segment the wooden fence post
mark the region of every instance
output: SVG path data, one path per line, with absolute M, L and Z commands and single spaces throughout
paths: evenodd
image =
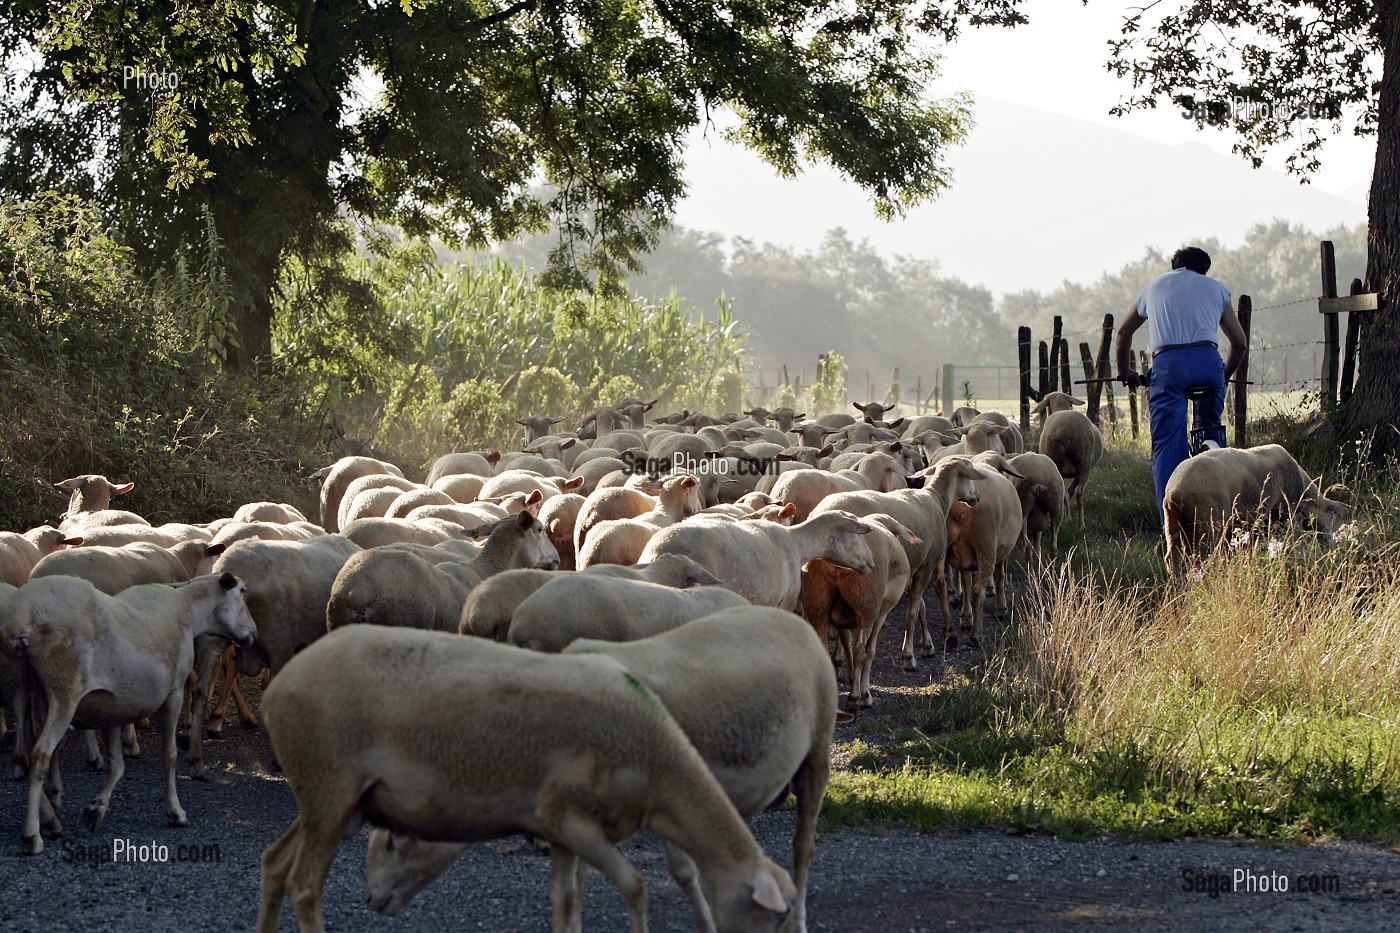
M 1055 315 L 1053 319 L 1053 330 L 1050 351 L 1050 362 L 1051 370 L 1049 382 L 1050 391 L 1062 391 L 1071 394 L 1069 384 L 1061 385 L 1059 368 L 1060 362 L 1060 355 L 1064 352 L 1063 321 L 1061 315 Z
M 1127 391 L 1132 437 L 1137 440 L 1139 433 L 1138 390 L 1130 387 Z M 1135 361 L 1131 354 L 1129 354 L 1128 362 L 1129 372 L 1137 372 Z
M 1031 328 L 1022 325 L 1018 330 L 1018 351 L 1020 368 L 1019 405 L 1019 412 L 1022 432 L 1029 433 L 1029 424 L 1031 387 L 1031 347 L 1032 341 Z
M 1069 350 L 1069 343 L 1067 339 L 1062 337 L 1060 341 L 1060 354 L 1058 364 L 1053 364 L 1058 366 L 1060 374 L 1060 386 L 1059 390 L 1067 394 L 1073 395 L 1073 386 L 1070 373 Z
M 1041 400 L 1050 389 L 1051 383 L 1051 374 L 1048 342 L 1041 340 L 1038 345 L 1038 395 Z
M 1241 295 L 1239 299 L 1238 318 L 1246 338 L 1246 351 L 1233 378 L 1234 404 L 1233 418 L 1234 426 L 1234 447 L 1241 448 L 1248 446 L 1247 411 L 1247 382 L 1249 358 L 1248 344 L 1252 317 L 1252 298 L 1248 295 Z
M 1087 342 L 1081 342 L 1080 346 L 1081 356 L 1086 381 L 1087 415 L 1096 426 L 1099 422 L 1099 389 L 1098 384 L 1094 382 L 1096 371 L 1096 362 L 1093 356 L 1090 346 Z
M 942 387 L 941 400 L 945 415 L 950 414 L 955 406 L 954 401 L 956 397 L 954 382 L 954 366 L 950 363 L 945 363 L 942 368 Z
M 1321 395 L 1321 405 L 1324 412 L 1331 413 L 1337 406 L 1338 384 L 1339 327 L 1337 315 L 1333 313 L 1324 313 L 1324 341 Z M 1330 241 L 1321 241 L 1321 274 L 1324 299 L 1337 297 L 1337 289 L 1334 244 Z
M 1138 350 L 1140 369 L 1140 373 L 1148 373 L 1150 365 L 1149 353 L 1145 350 Z M 1146 417 L 1149 435 L 1151 430 L 1150 413 L 1150 387 L 1144 394 L 1144 412 Z
M 1347 317 L 1347 324 L 1342 363 L 1341 380 L 1339 390 L 1340 403 L 1345 405 L 1351 397 L 1354 386 L 1357 347 L 1359 336 L 1360 316 L 1352 311 Z M 1363 294 L 1365 290 L 1361 279 L 1353 278 L 1348 294 L 1353 296 Z
M 1093 384 L 1096 395 L 1096 406 L 1106 397 L 1110 406 L 1112 405 L 1112 391 L 1110 383 L 1106 381 L 1110 376 L 1110 368 L 1109 357 L 1113 334 L 1114 317 L 1110 312 L 1104 316 L 1103 326 L 1097 360 L 1095 379 L 1101 380 Z M 1112 425 L 1112 416 L 1109 421 Z

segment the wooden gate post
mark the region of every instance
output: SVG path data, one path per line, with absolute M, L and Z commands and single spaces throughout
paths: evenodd
M 1022 325 L 1018 330 L 1018 353 L 1020 373 L 1019 386 L 1019 412 L 1022 431 L 1029 433 L 1029 420 L 1031 388 L 1031 351 L 1032 339 L 1031 328 Z
M 1321 407 L 1325 413 L 1331 413 L 1337 407 L 1338 385 L 1339 325 L 1336 313 L 1323 313 L 1324 333 L 1323 365 L 1321 377 Z M 1323 292 L 1322 299 L 1337 298 L 1337 288 L 1334 245 L 1332 241 L 1321 241 L 1321 272 Z
M 1093 381 L 1096 375 L 1096 364 L 1090 346 L 1087 342 L 1081 342 L 1080 346 L 1081 356 L 1086 382 L 1087 409 L 1086 414 L 1095 425 L 1099 425 L 1099 385 Z
M 1049 348 L 1046 341 L 1041 340 L 1038 346 L 1038 392 L 1037 401 L 1044 398 L 1045 394 L 1051 390 L 1051 374 Z
M 1050 390 L 1071 393 L 1070 383 L 1060 384 L 1060 364 L 1061 354 L 1065 352 L 1065 341 L 1063 335 L 1063 323 L 1061 315 L 1055 315 L 1053 319 L 1053 331 L 1050 350 Z
M 951 414 L 954 407 L 954 400 L 956 399 L 954 381 L 954 366 L 950 363 L 945 363 L 942 368 L 942 395 L 943 411 L 945 415 Z
M 1247 382 L 1249 359 L 1248 345 L 1249 341 L 1252 315 L 1252 298 L 1248 295 L 1240 295 L 1237 316 L 1246 338 L 1246 350 L 1239 366 L 1233 378 L 1234 406 L 1233 415 L 1234 439 L 1233 446 L 1239 448 L 1248 447 L 1247 406 Z

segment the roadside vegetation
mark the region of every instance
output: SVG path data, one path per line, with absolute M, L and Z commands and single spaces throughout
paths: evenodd
M 1343 480 L 1360 512 L 1328 551 L 1307 531 L 1272 529 L 1241 538 L 1206 561 L 1180 588 L 1169 584 L 1160 561 L 1146 450 L 1129 442 L 1112 445 L 1088 489 L 1085 530 L 1072 525 L 1062 541 L 1073 550 L 1060 568 L 1021 591 L 1000 641 L 983 661 L 939 684 L 917 701 L 872 712 L 846 750 L 850 766 L 835 774 L 825 816 L 829 825 L 908 825 L 926 829 L 999 828 L 1079 837 L 1108 833 L 1134 836 L 1235 835 L 1292 842 L 1331 837 L 1391 841 L 1400 838 L 1400 591 L 1397 576 L 1400 487 L 1392 474 L 1341 470 L 1337 457 L 1292 436 L 1288 443 L 1330 481 Z M 1291 418 L 1262 428 L 1296 434 Z

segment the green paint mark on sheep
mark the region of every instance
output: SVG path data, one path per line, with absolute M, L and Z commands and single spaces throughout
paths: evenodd
M 630 687 L 642 697 L 652 701 L 659 702 L 658 698 L 654 694 L 646 685 L 641 682 L 628 672 L 624 671 L 623 676 Z

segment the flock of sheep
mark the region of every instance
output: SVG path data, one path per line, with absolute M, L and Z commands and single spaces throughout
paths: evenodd
M 934 583 L 946 647 L 958 644 L 949 591 L 961 591 L 961 619 L 980 642 L 987 593 L 1007 605 L 1006 563 L 1019 544 L 1032 562 L 1056 561 L 1059 527 L 1101 457 L 1104 441 L 1072 397 L 1053 392 L 1040 403 L 1039 453 L 1001 413 L 959 412 L 888 422 L 878 402 L 811 420 L 789 408 L 713 418 L 689 413 L 648 421 L 651 404 L 635 398 L 593 412 L 573 434 L 549 434 L 560 418 L 523 418 L 524 450 L 508 454 L 457 453 L 438 458 L 421 484 L 382 460 L 349 456 L 322 470 L 318 523 L 286 504 L 252 503 L 213 523 L 154 525 L 110 502 L 133 487 L 90 474 L 58 483 L 72 499 L 58 527 L 0 533 L 0 691 L 15 720 L 15 773 L 30 782 L 21 840 L 29 855 L 60 834 L 61 778 L 52 756 L 70 727 L 80 730 L 88 763 L 106 769 L 106 784 L 82 814 L 90 830 L 100 827 L 137 736 L 131 724 L 153 717 L 161 730 L 168 823 L 187 825 L 176 791 L 177 728 L 187 718 L 191 771 L 203 774 L 202 738 L 218 731 L 230 700 L 254 723 L 234 675 L 269 672 L 261 710 L 300 815 L 264 855 L 258 929 L 272 931 L 288 896 L 302 930 L 322 930 L 321 890 L 341 839 L 373 824 L 365 884 L 371 908 L 394 913 L 476 841 L 523 832 L 549 844 L 553 929 L 579 930 L 583 865 L 603 871 L 625 895 L 632 931 L 645 930 L 646 886 L 614 845 L 643 828 L 659 833 L 701 930 L 805 930 L 805 896 L 840 707 L 828 636 L 843 650 L 851 710 L 872 705 L 871 667 L 885 617 L 908 594 L 901 658 L 909 671 L 935 650 L 924 593 Z M 1229 521 L 1267 511 L 1308 511 L 1327 532 L 1343 513 L 1280 447 L 1212 451 L 1184 463 L 1167 491 L 1167 556 L 1174 569 L 1222 535 Z M 761 852 L 743 820 L 793 791 L 798 803 L 791 876 Z M 693 468 L 650 475 L 635 468 L 684 461 Z M 205 722 L 220 674 L 224 691 Z

